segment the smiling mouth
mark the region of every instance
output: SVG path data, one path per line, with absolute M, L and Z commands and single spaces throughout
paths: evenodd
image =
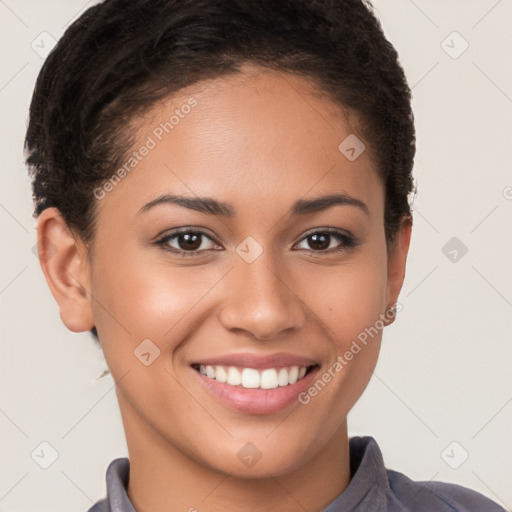
M 319 365 L 315 364 L 306 366 L 292 366 L 260 369 L 248 368 L 243 368 L 232 366 L 192 364 L 192 368 L 207 378 L 236 387 L 240 387 L 250 389 L 261 389 L 266 390 L 289 386 L 294 384 L 302 379 Z

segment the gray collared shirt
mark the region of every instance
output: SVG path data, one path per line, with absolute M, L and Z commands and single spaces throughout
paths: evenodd
M 349 440 L 350 452 L 351 480 L 348 487 L 330 504 L 321 512 L 488 512 L 505 512 L 505 509 L 476 491 L 454 484 L 431 481 L 413 481 L 401 473 L 386 469 L 380 449 L 374 438 L 370 436 L 359 437 L 355 436 Z M 119 458 L 112 461 L 108 467 L 106 474 L 107 496 L 90 508 L 87 512 L 137 512 L 127 496 L 126 489 L 129 477 L 129 458 Z

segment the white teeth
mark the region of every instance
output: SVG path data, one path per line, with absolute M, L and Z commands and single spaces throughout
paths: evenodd
M 236 386 L 241 384 L 241 374 L 238 369 L 234 367 L 230 367 L 228 370 L 227 375 L 227 380 L 226 382 L 231 385 Z
M 284 386 L 288 385 L 288 370 L 285 368 L 281 368 L 278 375 L 278 385 L 280 386 Z
M 250 389 L 274 389 L 293 384 L 304 377 L 307 371 L 307 367 L 300 367 L 296 366 L 277 368 L 271 368 L 260 370 L 249 368 L 244 368 L 204 365 L 199 365 L 199 372 L 203 375 L 221 382 L 234 386 L 240 386 Z
M 216 366 L 215 369 L 215 377 L 217 381 L 222 382 L 226 382 L 227 380 L 227 373 L 223 367 L 221 366 Z
M 297 381 L 298 377 L 299 369 L 297 366 L 292 366 L 289 371 L 288 378 L 289 384 L 293 384 Z
M 275 369 L 267 369 L 262 371 L 261 376 L 261 389 L 274 389 L 278 387 L 278 383 L 277 372 Z
M 260 376 L 257 370 L 249 368 L 244 368 L 242 372 L 241 383 L 244 388 L 260 388 Z

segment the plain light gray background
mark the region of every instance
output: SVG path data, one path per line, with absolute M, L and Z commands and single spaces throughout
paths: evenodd
M 412 89 L 417 131 L 416 183 L 419 191 L 414 203 L 414 229 L 405 283 L 400 300 L 404 307 L 395 324 L 386 329 L 376 372 L 366 391 L 349 416 L 350 435 L 374 435 L 381 447 L 386 465 L 416 480 L 437 480 L 458 483 L 482 492 L 510 510 L 512 506 L 512 388 L 511 384 L 512 326 L 512 239 L 512 133 L 511 0 L 375 0 L 374 5 L 387 35 L 398 51 Z M 29 181 L 23 161 L 22 146 L 30 98 L 44 51 L 83 10 L 94 3 L 81 0 L 0 0 L 1 73 L 0 78 L 1 151 L 0 224 L 1 228 L 0 279 L 0 409 L 1 449 L 0 512 L 84 511 L 105 493 L 105 470 L 111 459 L 128 454 L 111 376 L 98 379 L 106 367 L 101 353 L 88 334 L 73 334 L 64 327 L 33 250 L 36 240 Z M 48 442 L 59 456 L 47 470 L 35 462 L 31 453 L 44 453 L 49 463 L 52 449 L 40 443 Z M 455 236 L 457 246 L 444 246 Z M 467 253 L 462 255 L 460 243 L 466 245 Z

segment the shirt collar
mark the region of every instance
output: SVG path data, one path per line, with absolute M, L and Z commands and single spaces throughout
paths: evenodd
M 387 511 L 387 495 L 390 491 L 387 470 L 384 464 L 382 454 L 377 443 L 372 436 L 354 436 L 349 439 L 350 460 L 351 480 L 348 487 L 332 502 L 321 512 L 347 512 L 369 510 L 376 512 Z

